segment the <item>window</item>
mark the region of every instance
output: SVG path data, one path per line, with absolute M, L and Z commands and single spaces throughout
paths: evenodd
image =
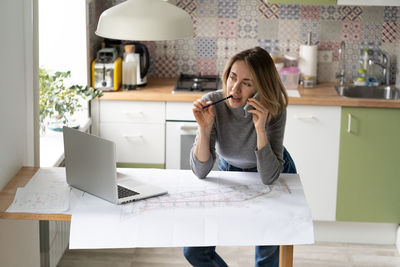
M 86 0 L 39 0 L 39 66 L 52 72 L 59 71 L 64 72 L 71 71 L 71 78 L 67 85 L 77 84 L 85 86 L 88 84 L 86 34 Z M 46 130 L 45 134 L 40 137 L 40 159 L 42 167 L 58 166 L 61 162 L 63 158 L 63 152 L 62 133 Z M 75 116 L 82 127 L 88 124 L 88 110 L 87 103 L 83 103 L 85 109 Z

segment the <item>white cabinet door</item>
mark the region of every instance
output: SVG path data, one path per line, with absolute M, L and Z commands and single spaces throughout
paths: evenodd
M 100 123 L 100 129 L 101 137 L 115 142 L 116 146 L 116 162 L 127 163 L 164 164 L 165 144 L 165 124 L 160 124 L 116 123 Z
M 100 101 L 99 114 L 100 118 L 100 122 L 120 122 L 143 123 L 165 123 L 165 102 L 155 102 L 133 101 Z
M 313 220 L 321 220 L 334 221 L 336 212 L 336 202 L 339 148 L 341 108 L 336 106 L 329 107 L 325 106 L 315 106 L 289 105 L 287 111 L 287 120 L 285 133 L 284 144 L 287 149 L 292 156 L 303 184 L 306 197 L 312 212 Z
M 116 146 L 116 161 L 120 163 L 165 164 L 165 102 L 126 101 L 99 101 L 99 135 L 104 138 L 115 142 Z
M 166 105 L 166 120 L 181 121 L 195 121 L 195 120 L 192 109 L 193 109 L 193 103 L 183 102 L 167 102 Z

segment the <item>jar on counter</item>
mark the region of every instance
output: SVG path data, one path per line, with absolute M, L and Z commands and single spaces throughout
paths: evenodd
M 285 68 L 288 67 L 298 67 L 298 55 L 292 54 L 285 54 L 284 57 L 284 64 Z
M 123 90 L 135 90 L 137 85 L 137 69 L 139 62 L 139 55 L 134 53 L 135 51 L 135 46 L 133 45 L 125 45 L 124 48 L 125 51 L 122 64 L 122 86 Z
M 299 81 L 300 71 L 298 67 L 288 67 L 280 69 L 280 73 L 281 79 L 283 84 L 286 89 L 297 89 L 298 87 Z

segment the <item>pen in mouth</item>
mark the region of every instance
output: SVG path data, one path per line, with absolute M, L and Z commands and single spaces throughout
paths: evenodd
M 224 98 L 212 103 L 202 107 L 202 109 L 208 108 L 208 107 L 216 104 L 226 100 L 233 97 L 232 95 L 227 96 L 229 97 Z

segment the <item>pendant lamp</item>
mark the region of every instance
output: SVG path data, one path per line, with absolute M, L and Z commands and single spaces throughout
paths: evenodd
M 190 15 L 180 8 L 165 1 L 159 0 L 127 0 L 104 11 L 101 15 L 97 26 L 96 35 L 105 38 L 123 40 L 150 41 L 172 40 L 188 38 L 192 38 L 194 34 L 193 29 L 193 23 Z

